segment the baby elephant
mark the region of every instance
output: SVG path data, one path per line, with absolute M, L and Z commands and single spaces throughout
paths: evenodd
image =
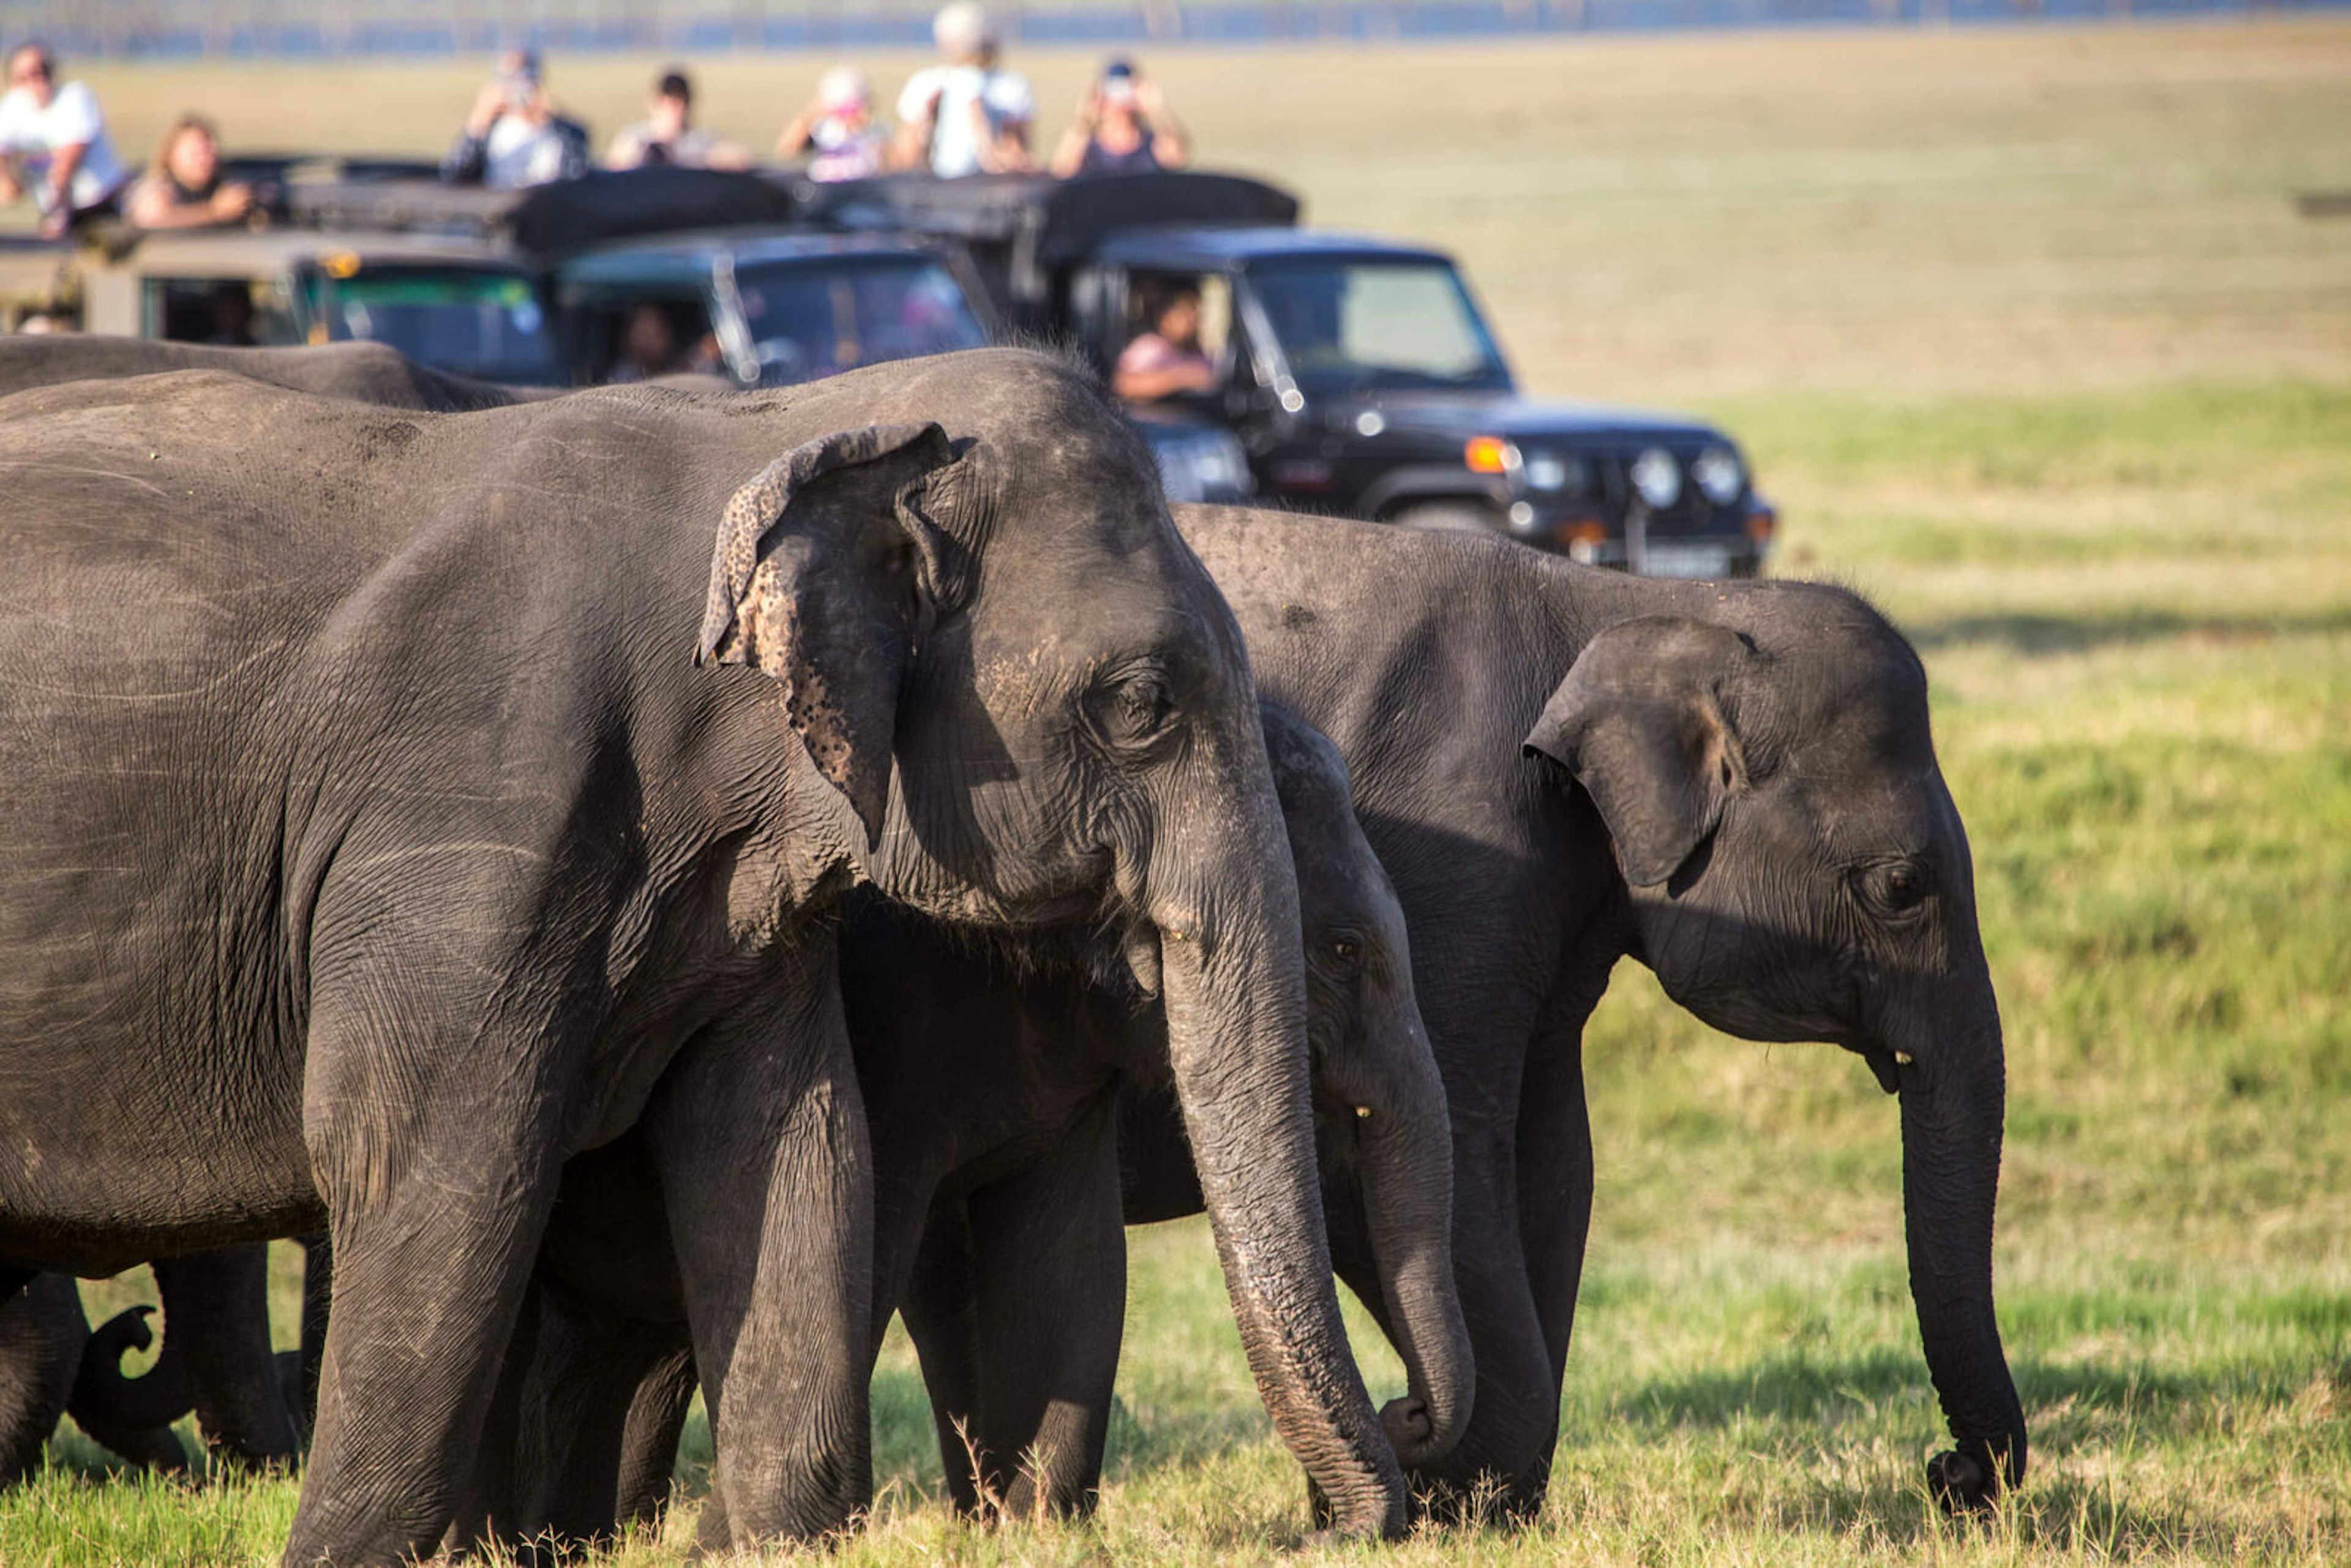
M 903 1311 L 931 1390 L 949 1485 L 959 1506 L 1022 1515 L 1090 1508 L 1098 1487 L 1123 1323 L 1125 1278 L 1117 1103 L 1122 1089 L 1149 1094 L 1170 1081 L 1169 1038 L 1155 1003 L 1156 948 L 1086 931 L 981 939 L 872 900 L 848 915 L 841 936 L 843 989 L 876 1166 L 874 1346 L 893 1306 Z M 1263 710 L 1268 749 L 1294 857 L 1307 955 L 1314 1120 L 1325 1181 L 1360 1185 L 1410 1392 L 1382 1412 L 1389 1437 L 1408 1464 L 1444 1455 L 1467 1422 L 1474 1374 L 1452 1281 L 1450 1134 L 1446 1099 L 1415 1002 L 1404 922 L 1388 881 L 1354 821 L 1345 766 L 1322 734 L 1270 704 Z M 682 1324 L 621 1315 L 601 1305 L 630 1292 L 607 1278 L 582 1291 L 583 1271 L 615 1267 L 607 1227 L 595 1260 L 551 1255 L 542 1270 L 532 1367 L 520 1392 L 515 1473 L 492 1485 L 477 1517 L 497 1535 L 578 1541 L 660 1509 L 695 1382 Z M 704 1540 L 726 1540 L 716 1495 L 705 1507 Z M 1223 1135 L 1211 1121 L 1187 1129 L 1193 1142 Z
M 152 1345 L 148 1306 L 129 1308 L 93 1330 L 89 1326 L 75 1281 L 67 1276 L 43 1272 L 13 1295 L 0 1296 L 0 1487 L 30 1476 L 59 1419 L 68 1413 L 92 1439 L 135 1463 L 174 1470 L 186 1469 L 186 1454 L 170 1427 L 193 1405 L 183 1360 L 171 1344 L 146 1375 L 124 1378 L 119 1364 L 123 1354 Z
M 122 1375 L 121 1354 L 152 1345 L 151 1307 L 131 1307 L 93 1330 L 87 1325 L 75 1283 L 69 1277 L 42 1273 L 14 1297 L 0 1297 L 0 1487 L 29 1472 L 61 1413 L 69 1413 L 92 1439 L 135 1463 L 174 1470 L 187 1468 L 187 1456 L 170 1425 L 193 1411 L 199 1419 L 205 1452 L 214 1463 L 245 1467 L 289 1466 L 299 1458 L 298 1388 L 287 1387 L 288 1364 L 272 1352 L 267 1314 L 267 1260 L 265 1247 L 252 1244 L 156 1260 L 152 1266 L 163 1307 L 164 1346 L 153 1367 L 135 1379 Z

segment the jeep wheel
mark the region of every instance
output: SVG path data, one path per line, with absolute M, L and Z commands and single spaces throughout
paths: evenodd
M 1397 525 L 1436 531 L 1460 531 L 1493 533 L 1502 532 L 1502 519 L 1489 507 L 1469 501 L 1447 501 L 1418 504 L 1403 508 L 1393 514 L 1391 520 Z

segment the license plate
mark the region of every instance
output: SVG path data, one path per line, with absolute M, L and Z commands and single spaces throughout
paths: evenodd
M 1692 579 L 1712 579 L 1729 576 L 1732 551 L 1728 544 L 1710 542 L 1684 542 L 1652 539 L 1647 542 L 1643 569 L 1645 575 Z

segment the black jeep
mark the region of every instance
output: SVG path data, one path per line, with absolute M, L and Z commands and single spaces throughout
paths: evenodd
M 1668 415 L 1525 401 L 1458 267 L 1441 251 L 1299 227 L 1296 198 L 1258 181 L 1205 172 L 1052 179 L 1021 175 L 946 182 L 902 176 L 801 191 L 811 217 L 840 225 L 924 233 L 960 241 L 1008 322 L 1073 343 L 1108 371 L 1148 322 L 1146 301 L 1197 293 L 1201 349 L 1216 369 L 1213 390 L 1165 398 L 1156 409 L 1229 427 L 1245 446 L 1259 495 L 1295 506 L 1431 527 L 1486 528 L 1583 560 L 1660 574 L 1713 577 L 1756 573 L 1777 525 L 1731 438 L 1702 422 Z

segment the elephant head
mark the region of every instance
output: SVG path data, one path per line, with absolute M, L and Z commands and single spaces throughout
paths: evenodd
M 1359 1190 L 1381 1292 L 1374 1311 L 1405 1364 L 1410 1392 L 1381 1411 L 1387 1432 L 1406 1466 L 1431 1464 L 1451 1451 L 1468 1425 L 1477 1378 L 1452 1268 L 1452 1142 L 1447 1096 L 1415 998 L 1405 918 L 1394 890 L 1355 818 L 1345 762 L 1325 737 L 1277 704 L 1263 704 L 1267 743 L 1288 831 L 1301 899 L 1318 1144 L 1326 1184 L 1351 1181 Z
M 883 892 L 937 918 L 999 929 L 1087 921 L 1138 929 L 1155 950 L 1167 1013 L 1171 1062 L 1245 1348 L 1277 1427 L 1353 1531 L 1395 1531 L 1403 1526 L 1403 1477 L 1350 1357 L 1332 1285 L 1311 1140 L 1297 892 L 1242 639 L 1224 600 L 1172 526 L 1148 452 L 1089 380 L 1050 354 L 985 350 L 843 375 L 799 395 L 795 420 L 852 400 L 863 419 L 783 455 L 735 495 L 714 561 L 702 656 L 765 671 L 817 768 L 853 810 L 869 874 Z
M 1992 1245 L 2004 1103 L 2003 1032 L 1979 932 L 1969 844 L 1931 747 L 1925 671 L 1908 643 L 1856 596 L 1832 588 L 1776 583 L 1704 603 L 1705 620 L 1662 614 L 1611 623 L 1586 641 L 1525 743 L 1573 778 L 1604 821 L 1631 899 L 1635 950 L 1674 999 L 1716 1027 L 1753 1040 L 1827 1040 L 1857 1051 L 1900 1102 L 1910 1278 L 1926 1356 L 1958 1449 L 1930 1463 L 1930 1481 L 1945 1505 L 1977 1506 L 2024 1475 L 2027 1433 L 1993 1313 Z

